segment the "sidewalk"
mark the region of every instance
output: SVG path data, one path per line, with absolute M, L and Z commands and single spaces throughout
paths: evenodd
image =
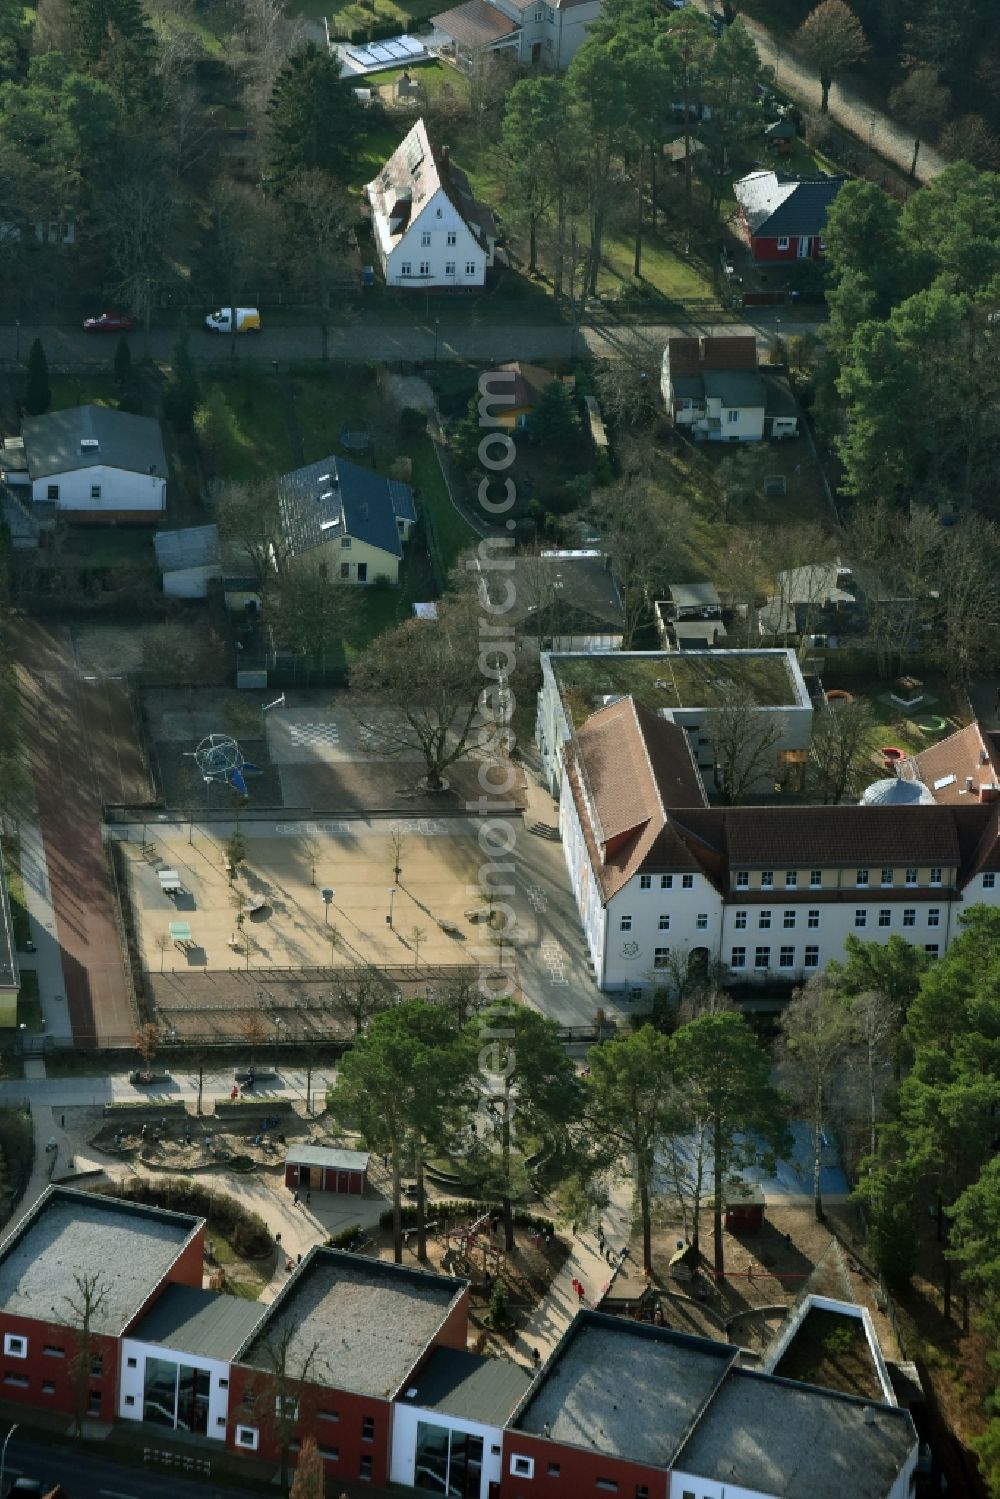
M 516 1357 L 531 1368 L 533 1361 L 533 1351 L 537 1350 L 543 1364 L 547 1359 L 581 1307 L 596 1308 L 613 1280 L 621 1247 L 628 1244 L 631 1237 L 633 1186 L 630 1180 L 616 1183 L 601 1221 L 612 1258 L 611 1265 L 599 1251 L 596 1228 L 581 1231 L 572 1238 L 568 1257 L 552 1283 L 549 1291 L 518 1336 L 515 1348 Z M 574 1278 L 584 1286 L 585 1295 L 582 1302 L 572 1284 Z
M 41 830 L 37 822 L 37 810 L 32 804 L 28 817 L 19 820 L 20 862 L 32 939 L 37 946 L 34 954 L 18 953 L 18 965 L 22 972 L 36 972 L 46 1035 L 61 1040 L 73 1040 L 66 1000 L 61 950 L 56 933 L 56 918 L 51 899 L 49 876 Z M 26 1037 L 27 1044 L 31 1046 L 31 1037 Z

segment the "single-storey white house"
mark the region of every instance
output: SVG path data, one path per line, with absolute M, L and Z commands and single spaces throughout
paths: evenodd
M 675 426 L 687 429 L 697 441 L 737 442 L 796 436 L 798 429 L 798 417 L 793 393 L 783 370 L 759 368 L 755 336 L 713 336 L 669 338 L 663 353 L 661 383 L 664 404 Z
M 155 419 L 96 405 L 85 405 L 25 418 L 22 425 L 25 467 L 4 472 L 7 484 L 30 486 L 32 502 L 80 521 L 156 521 L 165 510 L 168 469 L 160 425 Z
M 510 51 L 521 66 L 537 66 L 558 70 L 565 69 L 586 38 L 587 28 L 600 18 L 603 0 L 466 0 L 461 4 L 432 18 L 433 25 L 446 39 L 443 49 L 462 70 L 468 70 L 487 52 Z
M 491 211 L 474 200 L 467 178 L 450 160 L 448 149 L 434 150 L 422 118 L 418 120 L 367 190 L 371 207 L 373 236 L 386 285 L 422 289 L 433 287 L 481 287 L 484 283 L 487 268 L 493 265 L 497 234 Z
M 201 526 L 157 532 L 154 538 L 154 549 L 162 577 L 164 595 L 169 597 L 188 598 L 203 598 L 207 596 L 209 583 L 223 578 L 222 558 L 218 528 L 214 523 Z

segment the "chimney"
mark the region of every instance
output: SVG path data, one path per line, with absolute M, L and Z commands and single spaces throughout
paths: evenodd
M 988 753 L 984 746 L 979 752 L 979 764 L 982 765 L 988 762 Z
M 974 778 L 972 775 L 968 775 L 965 779 L 965 789 L 967 793 L 972 793 L 974 786 Z
M 877 1413 L 875 1407 L 866 1403 L 863 1413 L 863 1418 L 865 1426 L 871 1426 L 875 1424 Z
M 448 176 L 450 169 L 450 149 L 448 145 L 444 145 L 441 149 L 441 165 L 442 175 Z

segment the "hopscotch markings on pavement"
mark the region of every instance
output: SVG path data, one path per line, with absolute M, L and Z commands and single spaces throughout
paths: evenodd
M 543 964 L 548 971 L 548 982 L 557 985 L 564 985 L 568 983 L 564 968 L 564 956 L 561 948 L 556 942 L 548 941 L 541 944 L 540 952 Z
M 533 911 L 537 914 L 541 914 L 546 911 L 548 904 L 548 895 L 540 886 L 533 884 L 525 885 L 525 893 Z

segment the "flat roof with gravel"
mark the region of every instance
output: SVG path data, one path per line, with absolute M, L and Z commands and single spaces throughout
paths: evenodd
M 392 1397 L 411 1372 L 468 1284 L 449 1277 L 373 1260 L 319 1246 L 310 1251 L 255 1332 L 236 1355 L 237 1362 L 267 1370 L 274 1367 L 275 1352 L 283 1351 L 290 1376 L 351 1393 L 386 1399 Z
M 916 1447 L 916 1434 L 909 1412 L 746 1370 L 732 1369 L 673 1465 L 680 1474 L 737 1485 L 784 1499 L 810 1494 L 810 1499 L 883 1499 Z
M 81 1304 L 80 1282 L 97 1275 L 97 1289 L 104 1294 L 92 1318 L 92 1331 L 109 1336 L 120 1336 L 160 1284 L 203 1219 L 197 1217 L 64 1188 L 50 1188 L 0 1248 L 0 1312 L 72 1327 L 79 1320 L 69 1303 Z
M 603 1454 L 666 1469 L 672 1464 L 675 1454 L 737 1355 L 737 1350 L 729 1345 L 594 1313 L 582 1313 L 575 1319 L 547 1367 L 510 1423 L 512 1429 Z

